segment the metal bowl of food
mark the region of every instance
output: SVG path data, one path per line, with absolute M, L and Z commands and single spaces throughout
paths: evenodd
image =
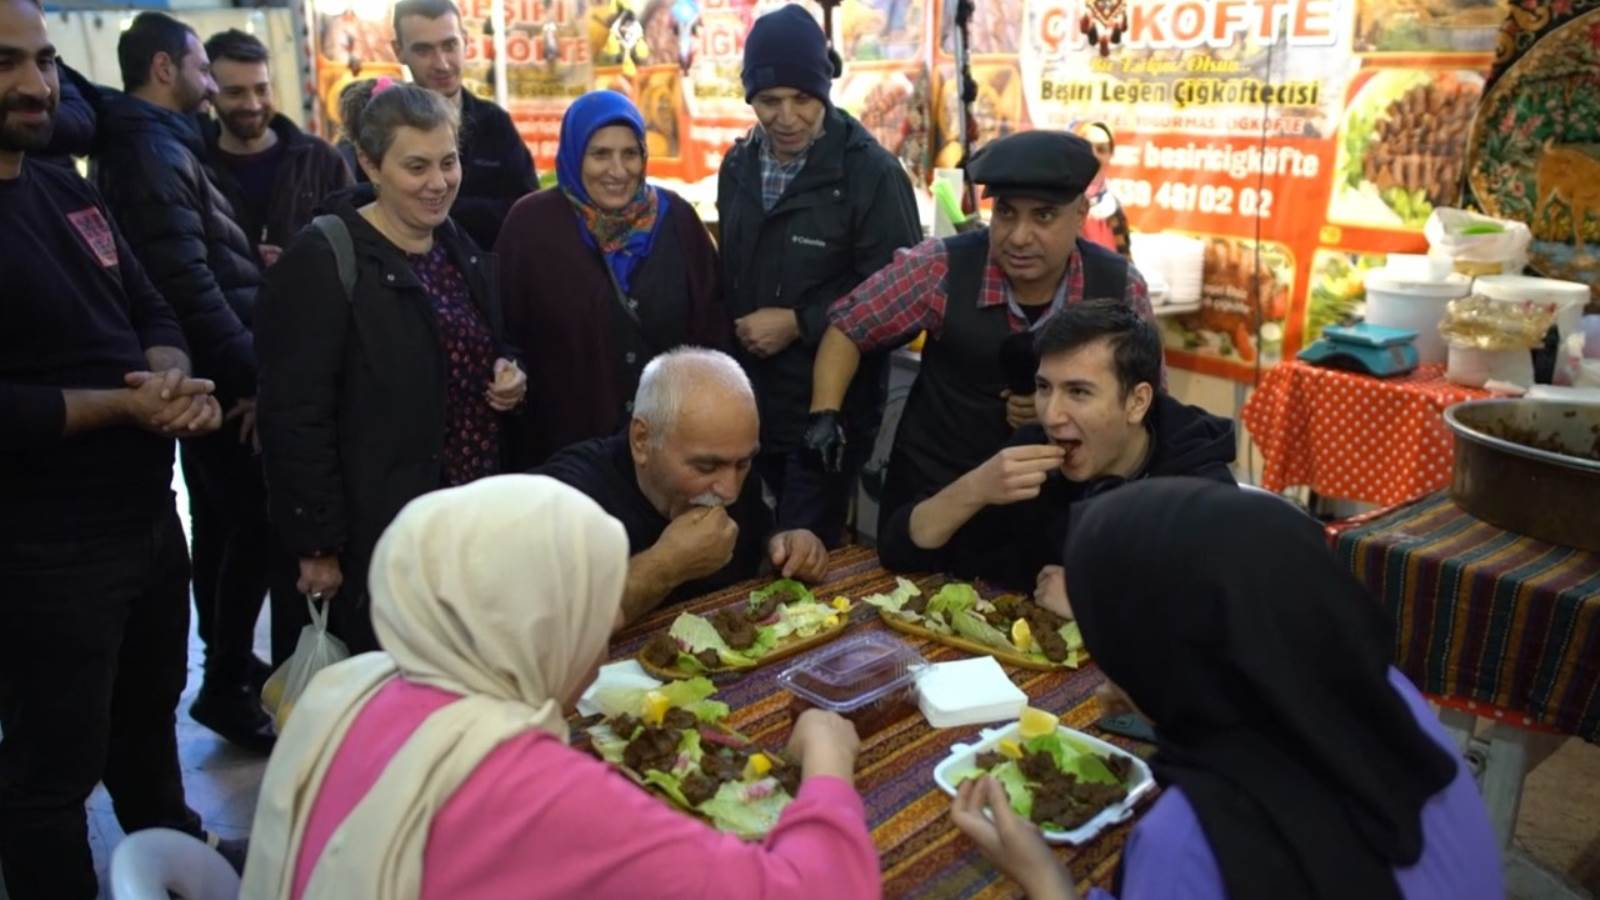
M 1452 486 L 1453 497 L 1462 508 L 1478 518 L 1505 529 L 1564 546 L 1600 552 L 1600 405 L 1524 399 L 1496 399 L 1464 402 L 1446 409 L 1445 420 L 1456 436 Z

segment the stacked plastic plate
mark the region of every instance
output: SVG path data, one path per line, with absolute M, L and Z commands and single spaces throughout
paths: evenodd
M 1165 302 L 1174 305 L 1191 305 L 1200 302 L 1204 271 L 1205 243 L 1200 240 L 1182 236 L 1157 233 L 1133 233 L 1131 237 L 1131 247 L 1135 265 L 1149 279 L 1153 276 L 1163 282 L 1167 288 Z

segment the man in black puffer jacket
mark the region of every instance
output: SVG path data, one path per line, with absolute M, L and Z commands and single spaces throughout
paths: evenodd
M 215 91 L 205 50 L 191 28 L 161 13 L 140 13 L 119 40 L 118 55 L 126 93 L 102 91 L 94 176 L 99 188 L 140 263 L 177 314 L 193 355 L 195 375 L 213 379 L 230 421 L 215 436 L 186 444 L 181 459 L 191 498 L 195 598 L 200 633 L 207 646 L 206 679 L 191 713 L 196 720 L 242 746 L 266 752 L 272 744 L 271 727 L 252 695 L 266 675 L 266 665 L 251 653 L 254 625 L 270 577 L 290 574 L 275 572 L 259 458 L 252 454 L 257 369 L 250 326 L 261 276 L 254 245 L 237 224 L 230 206 L 204 163 L 206 147 L 196 115 Z

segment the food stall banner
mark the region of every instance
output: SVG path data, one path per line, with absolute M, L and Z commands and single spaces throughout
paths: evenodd
M 1162 318 L 1171 361 L 1182 367 L 1245 381 L 1317 337 L 1323 327 L 1350 315 L 1363 297 L 1361 274 L 1391 253 L 1425 250 L 1422 227 L 1434 206 L 1457 205 L 1467 139 L 1502 15 L 1494 3 L 1471 0 L 980 0 L 970 30 L 979 135 L 985 140 L 1024 128 L 1078 129 L 1090 122 L 1104 123 L 1116 139 L 1106 184 L 1122 206 L 1134 231 L 1179 234 L 1204 242 L 1197 311 Z M 936 72 L 939 76 L 936 165 L 950 165 L 960 156 L 954 142 L 956 88 L 949 50 L 952 1 L 942 11 Z
M 1423 251 L 1422 226 L 1434 207 L 1459 204 L 1462 184 L 1471 180 L 1484 206 L 1533 216 L 1540 190 L 1552 195 L 1536 234 L 1570 233 L 1576 208 L 1580 237 L 1600 227 L 1600 200 L 1589 203 L 1593 157 L 1566 145 L 1592 133 L 1600 116 L 1571 118 L 1542 170 L 1522 156 L 1552 130 L 1536 123 L 1482 164 L 1466 152 L 1505 14 L 1496 0 L 977 0 L 969 32 L 978 143 L 1027 128 L 1073 128 L 1102 121 L 1117 143 L 1106 181 L 1136 231 L 1187 235 L 1204 245 L 1196 311 L 1162 317 L 1171 360 L 1179 366 L 1248 382 L 1356 310 L 1362 299 L 1362 275 L 1390 253 Z M 744 39 L 756 17 L 782 4 L 775 0 L 505 0 L 507 102 L 543 173 L 552 172 L 561 111 L 573 96 L 596 87 L 625 91 L 644 113 L 651 170 L 709 214 L 722 155 L 754 122 L 739 79 Z M 959 163 L 952 0 L 844 0 L 835 13 L 834 38 L 845 65 L 831 100 L 856 116 L 924 184 L 934 169 Z M 388 5 L 371 0 L 309 0 L 317 46 L 317 81 L 324 128 L 335 123 L 337 91 L 356 77 L 399 73 L 389 44 Z M 492 0 L 464 0 L 468 88 L 493 95 Z M 1519 111 L 1506 120 L 1527 124 L 1531 114 Z M 820 23 L 822 7 L 804 0 Z M 1588 86 L 1572 97 L 1600 96 Z

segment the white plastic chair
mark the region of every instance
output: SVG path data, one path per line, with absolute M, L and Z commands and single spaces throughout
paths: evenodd
M 110 870 L 111 894 L 114 900 L 168 900 L 172 894 L 183 900 L 237 900 L 241 884 L 239 876 L 218 852 L 192 836 L 171 829 L 154 828 L 139 831 L 126 837 L 114 850 Z

